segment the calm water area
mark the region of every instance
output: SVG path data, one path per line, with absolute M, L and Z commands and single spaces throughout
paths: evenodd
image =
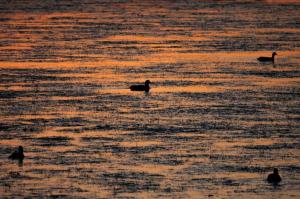
M 255 1 L 137 0 L 63 0 L 59 1 L 49 0 L 38 1 L 28 0 L 0 0 L 0 198 L 217 198 L 300 198 L 300 1 Z M 265 179 L 275 166 L 284 180 L 277 186 L 268 183 Z M 146 80 L 152 81 L 150 93 L 129 91 L 131 84 L 143 84 Z M 7 159 L 20 144 L 24 147 L 24 162 Z M 265 56 L 270 57 L 275 50 L 277 54 L 275 62 L 259 63 L 256 57 Z

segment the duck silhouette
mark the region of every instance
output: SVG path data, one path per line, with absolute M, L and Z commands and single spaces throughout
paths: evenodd
M 276 55 L 278 54 L 275 52 L 273 52 L 272 55 L 272 57 L 261 57 L 257 58 L 258 61 L 263 62 L 273 62 L 274 64 L 275 56 Z
M 24 147 L 20 146 L 19 145 L 18 150 L 15 151 L 7 158 L 15 160 L 19 159 L 17 160 L 23 160 L 25 156 L 24 156 L 23 152 L 23 148 Z
M 131 91 L 140 91 L 149 92 L 150 88 L 149 84 L 151 83 L 150 80 L 146 80 L 144 85 L 131 85 L 130 88 Z
M 278 184 L 281 180 L 281 178 L 278 172 L 278 169 L 276 168 L 274 168 L 273 173 L 272 173 L 268 175 L 267 180 L 269 183 Z

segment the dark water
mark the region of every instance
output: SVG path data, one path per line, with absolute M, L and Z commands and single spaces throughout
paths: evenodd
M 0 191 L 0 198 L 193 198 L 300 198 L 300 139 L 300 86 L 300 4 L 294 1 L 97 1 L 1 1 L 0 6 Z M 147 94 L 132 92 L 128 89 L 131 84 L 142 83 L 147 79 L 152 80 L 151 92 Z M 267 174 L 278 167 L 283 180 L 279 185 L 274 187 L 265 181 Z M 20 163 L 6 159 L 18 145 L 23 145 L 26 158 Z M 270 56 L 274 50 L 278 53 L 274 63 L 258 63 L 256 58 L 260 56 Z

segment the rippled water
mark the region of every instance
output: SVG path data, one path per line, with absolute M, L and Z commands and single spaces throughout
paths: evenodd
M 300 100 L 300 4 L 295 1 L 214 1 L 99 1 L 95 0 L 75 1 L 18 1 L 1 1 L 0 9 L 0 196 L 6 198 L 38 198 L 42 197 L 67 198 L 300 198 L 300 144 L 299 140 Z M 283 181 L 277 186 L 269 185 L 265 179 L 275 166 L 279 169 Z M 143 83 L 147 79 L 152 81 L 150 93 L 132 92 L 128 89 L 131 84 Z M 19 145 L 23 145 L 26 157 L 23 163 L 6 159 Z M 256 58 L 260 56 L 270 56 L 274 50 L 278 53 L 275 63 L 258 63 Z

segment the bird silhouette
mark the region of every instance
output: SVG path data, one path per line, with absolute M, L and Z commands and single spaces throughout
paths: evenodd
M 15 151 L 7 158 L 15 160 L 17 159 L 20 160 L 24 159 L 25 155 L 24 157 L 23 148 L 24 147 L 20 146 L 19 145 L 18 150 Z
M 131 85 L 130 88 L 131 91 L 140 91 L 149 92 L 150 88 L 149 84 L 151 83 L 150 80 L 146 80 L 144 85 Z
M 275 55 L 277 55 L 276 51 L 275 53 L 274 51 L 272 54 L 272 57 L 261 57 L 257 58 L 258 61 L 263 62 L 273 62 L 274 64 L 275 59 Z
M 267 181 L 270 183 L 277 184 L 281 181 L 281 177 L 280 176 L 277 168 L 274 168 L 273 173 L 269 174 L 267 178 Z

